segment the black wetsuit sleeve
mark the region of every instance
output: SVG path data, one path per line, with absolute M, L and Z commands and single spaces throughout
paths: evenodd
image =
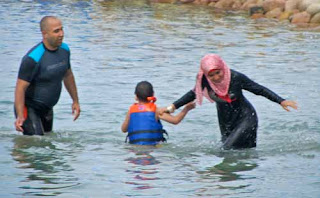
M 257 95 L 259 95 L 263 96 L 272 101 L 280 104 L 281 102 L 285 100 L 286 99 L 284 99 L 269 89 L 257 83 L 250 79 L 246 76 L 244 74 L 240 74 L 239 77 L 241 78 L 242 86 L 243 89 L 253 93 Z
M 188 92 L 179 99 L 173 103 L 176 109 L 177 109 L 186 104 L 192 101 L 196 98 L 196 96 L 193 90 L 191 90 Z
M 31 58 L 27 56 L 25 56 L 22 61 L 20 67 L 18 75 L 18 78 L 24 80 L 28 82 L 31 82 L 36 74 L 38 70 L 37 63 Z

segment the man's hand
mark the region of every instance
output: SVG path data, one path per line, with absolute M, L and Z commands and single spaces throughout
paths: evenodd
M 74 121 L 78 119 L 77 118 L 80 116 L 80 112 L 81 112 L 79 103 L 73 103 L 72 106 L 72 113 L 74 116 Z
M 24 131 L 22 127 L 25 120 L 24 118 L 20 118 L 18 117 L 15 122 L 15 127 L 17 131 L 22 132 Z

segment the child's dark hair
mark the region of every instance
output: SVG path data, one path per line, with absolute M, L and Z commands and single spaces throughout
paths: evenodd
M 135 89 L 135 93 L 138 99 L 143 102 L 148 102 L 148 99 L 146 98 L 153 96 L 154 93 L 152 84 L 147 81 L 142 81 L 137 84 Z

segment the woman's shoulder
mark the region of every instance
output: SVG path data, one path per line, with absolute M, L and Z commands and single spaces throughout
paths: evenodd
M 246 76 L 242 73 L 237 71 L 236 70 L 230 69 L 231 74 L 231 78 L 240 78 L 244 76 Z
M 233 70 L 231 70 L 231 81 L 234 82 L 240 83 L 240 82 L 244 83 L 245 82 L 251 81 L 251 79 L 244 74 L 240 72 Z

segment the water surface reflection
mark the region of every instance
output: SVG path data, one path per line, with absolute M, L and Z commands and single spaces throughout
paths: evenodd
M 228 151 L 230 152 L 222 151 L 216 151 L 216 157 L 222 160 L 218 163 L 212 166 L 208 166 L 205 170 L 197 171 L 200 177 L 200 181 L 206 183 L 211 183 L 211 185 L 207 185 L 207 187 L 203 187 L 198 190 L 197 194 L 202 195 L 222 195 L 231 191 L 246 192 L 252 191 L 251 186 L 252 180 L 257 182 L 257 178 L 255 176 L 251 176 L 250 173 L 252 171 L 256 168 L 258 168 L 257 160 L 259 160 L 258 154 L 255 150 L 251 149 L 250 150 L 236 151 Z
M 65 158 L 65 151 L 55 144 L 52 140 L 45 137 L 39 137 L 19 136 L 13 139 L 14 144 L 14 148 L 12 150 L 12 155 L 14 160 L 18 162 L 17 168 L 22 169 L 27 173 L 25 178 L 20 182 L 20 188 L 25 190 L 24 195 L 45 196 L 56 195 L 60 194 L 62 189 L 79 185 L 78 178 L 72 174 L 73 168 L 69 166 Z
M 157 165 L 161 163 L 161 162 L 155 158 L 152 154 L 154 148 L 156 147 L 134 147 L 133 145 L 133 148 L 127 149 L 131 152 L 136 156 L 125 159 L 129 164 L 128 165 L 128 169 L 125 171 L 133 175 L 133 181 L 128 181 L 124 183 L 129 184 L 135 185 L 134 189 L 140 190 L 153 188 L 155 187 L 150 184 L 149 185 L 148 181 L 153 180 L 159 180 L 160 178 L 156 176 L 158 173 L 158 167 L 154 165 Z

